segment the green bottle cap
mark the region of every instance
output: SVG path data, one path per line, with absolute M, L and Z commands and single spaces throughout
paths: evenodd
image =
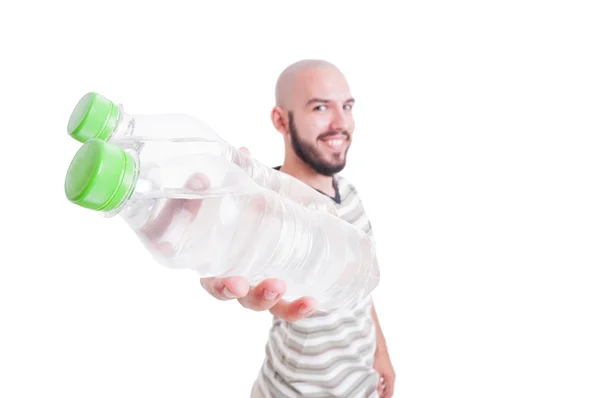
M 67 130 L 70 136 L 83 143 L 91 139 L 95 138 L 107 140 L 112 132 L 116 129 L 120 116 L 120 111 L 118 106 L 111 101 L 97 93 L 91 92 L 83 96 L 79 101 L 72 112 L 68 123 Z
M 66 196 L 70 201 L 85 208 L 100 211 L 112 211 L 130 196 L 136 179 L 136 160 L 117 145 L 97 139 L 93 139 L 86 142 L 76 153 L 67 171 L 64 188 Z

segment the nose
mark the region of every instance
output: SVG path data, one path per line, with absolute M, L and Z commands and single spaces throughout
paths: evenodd
M 348 131 L 352 122 L 352 115 L 341 107 L 341 108 L 335 110 L 332 114 L 332 119 L 330 125 L 331 130 L 336 131 Z

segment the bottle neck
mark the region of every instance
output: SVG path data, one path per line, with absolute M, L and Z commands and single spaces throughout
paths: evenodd
M 109 138 L 110 140 L 127 138 L 133 134 L 135 123 L 135 118 L 131 115 L 125 112 L 124 111 L 122 106 L 119 106 L 119 110 L 120 116 L 119 120 L 115 129 L 111 134 Z

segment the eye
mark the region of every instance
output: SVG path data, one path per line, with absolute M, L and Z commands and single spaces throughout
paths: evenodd
M 323 111 L 327 108 L 326 107 L 325 105 L 320 105 L 316 107 L 312 110 Z
M 344 106 L 345 111 L 346 110 L 350 110 L 352 109 L 352 105 L 348 104 Z

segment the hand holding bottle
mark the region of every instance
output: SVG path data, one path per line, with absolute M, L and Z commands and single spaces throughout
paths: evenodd
M 96 139 L 86 142 L 76 153 L 69 167 L 65 180 L 65 193 L 70 202 L 110 217 L 118 215 L 138 237 L 157 262 L 169 268 L 194 270 L 201 274 L 203 287 L 217 299 L 237 299 L 245 307 L 257 310 L 269 310 L 278 317 L 292 321 L 307 316 L 315 309 L 326 311 L 344 306 L 368 296 L 377 285 L 379 275 L 374 243 L 363 231 L 331 214 L 303 205 L 258 184 L 240 167 L 219 156 L 185 151 L 186 143 L 170 142 L 147 142 L 145 150 L 139 151 Z
M 312 297 L 302 297 L 289 303 L 281 298 L 285 294 L 286 288 L 285 282 L 279 279 L 271 278 L 265 279 L 254 286 L 250 286 L 248 280 L 241 276 L 230 276 L 222 278 L 212 277 L 200 278 L 201 286 L 211 295 L 221 301 L 236 299 L 244 307 L 256 311 L 268 310 L 274 315 L 287 321 L 292 322 L 310 315 L 315 310 L 316 302 Z M 195 217 L 202 206 L 202 200 L 191 201 L 177 198 L 169 200 L 157 217 L 139 229 L 148 244 L 154 245 L 156 250 L 166 256 L 170 255 L 173 251 L 172 247 L 161 239 L 170 225 L 173 218 L 177 213 L 183 210 Z M 204 174 L 194 174 L 185 184 L 186 188 L 200 192 L 210 187 L 210 182 Z M 246 148 L 240 148 L 243 152 L 250 154 Z

